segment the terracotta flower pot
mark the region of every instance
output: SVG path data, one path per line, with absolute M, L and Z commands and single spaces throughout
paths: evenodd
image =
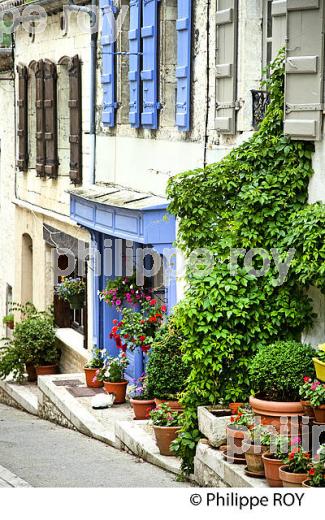
M 310 481 L 308 478 L 306 481 L 305 479 L 302 483 L 302 487 L 309 488 L 313 487 L 310 485 Z
M 8 321 L 7 320 L 6 325 L 10 330 L 14 330 L 14 320 L 10 320 L 12 321 Z
M 294 473 L 287 471 L 288 466 L 284 465 L 282 465 L 279 469 L 279 475 L 282 481 L 283 485 L 283 487 L 302 487 L 303 480 L 304 481 L 305 481 L 307 477 L 307 473 Z
M 304 411 L 305 416 L 308 416 L 314 418 L 315 416 L 313 408 L 310 403 L 310 401 L 306 400 L 302 400 L 300 401 Z
M 247 469 L 252 475 L 254 474 L 257 476 L 264 476 L 265 472 L 264 469 L 264 465 L 262 459 L 262 454 L 267 452 L 267 448 L 264 446 L 248 443 L 244 441 L 242 446 L 244 452 L 247 465 Z
M 175 440 L 181 427 L 177 426 L 173 427 L 153 426 L 157 444 L 161 455 L 170 456 L 174 455 L 170 450 L 170 446 L 171 442 Z
M 94 388 L 99 388 L 103 387 L 103 382 L 98 380 L 93 380 L 96 378 L 97 368 L 84 368 L 86 383 L 87 387 Z
M 227 432 L 227 439 L 228 451 L 237 455 L 245 459 L 245 455 L 243 449 L 243 443 L 245 439 L 248 439 L 249 435 L 247 428 L 243 427 L 243 429 L 239 429 L 234 426 L 230 424 L 231 425 L 227 425 L 226 434 Z
M 26 363 L 25 366 L 26 367 L 27 379 L 30 382 L 35 382 L 37 381 L 37 377 L 36 370 L 34 364 L 30 363 Z
M 133 408 L 135 419 L 140 420 L 144 420 L 149 418 L 149 411 L 155 408 L 155 401 L 153 400 L 144 400 L 130 399 L 130 402 Z
M 58 373 L 58 367 L 55 363 L 54 365 L 43 365 L 35 366 L 35 368 L 37 376 L 48 375 L 53 375 Z
M 275 427 L 278 432 L 280 432 L 281 422 L 281 417 L 287 417 L 289 418 L 302 416 L 304 413 L 303 407 L 300 401 L 296 402 L 292 402 L 270 401 L 259 399 L 251 396 L 249 400 L 255 415 L 260 416 L 262 425 L 271 425 Z M 290 435 L 290 421 L 289 420 L 288 425 L 288 431 Z M 293 434 L 296 435 L 296 432 Z
M 167 404 L 165 405 L 169 406 L 172 411 L 183 411 L 183 407 L 182 406 L 179 402 L 178 400 L 167 400 L 155 398 L 154 400 L 157 407 L 158 407 L 162 404 Z
M 315 416 L 316 421 L 319 423 L 325 423 L 325 404 L 313 408 Z
M 263 465 L 264 463 L 265 476 L 269 486 L 272 487 L 283 487 L 282 481 L 279 474 L 279 469 L 283 464 L 282 460 L 274 459 L 271 454 L 268 452 L 262 455 Z
M 121 404 L 125 403 L 125 399 L 127 386 L 128 382 L 124 381 L 122 382 L 115 383 L 111 382 L 104 382 L 104 389 L 106 393 L 114 394 L 115 396 L 114 404 Z

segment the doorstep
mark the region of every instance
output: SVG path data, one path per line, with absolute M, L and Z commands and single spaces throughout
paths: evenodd
M 28 383 L 18 384 L 9 380 L 0 380 L 0 402 L 12 406 L 16 407 L 34 415 L 38 415 L 38 407 L 39 391 L 37 385 L 34 383 Z
M 194 477 L 197 483 L 203 487 L 231 487 L 240 488 L 244 487 L 259 488 L 269 488 L 265 479 L 253 478 L 246 475 L 244 471 L 244 465 L 236 464 L 232 464 L 224 460 L 222 452 L 210 446 L 206 440 L 202 440 L 198 443 L 194 463 Z

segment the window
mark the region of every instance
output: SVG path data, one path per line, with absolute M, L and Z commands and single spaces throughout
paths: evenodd
M 264 0 L 263 15 L 263 67 L 264 67 L 270 64 L 272 60 L 272 31 L 273 33 L 272 26 L 272 0 Z

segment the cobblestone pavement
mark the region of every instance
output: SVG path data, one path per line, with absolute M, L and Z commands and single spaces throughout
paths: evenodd
M 189 483 L 176 482 L 174 475 L 145 462 L 141 461 L 136 457 L 120 451 L 93 439 L 88 438 L 78 432 L 66 429 L 13 408 L 0 404 L 0 465 L 30 484 L 35 487 L 188 487 Z M 5 485 L 0 472 L 0 487 Z

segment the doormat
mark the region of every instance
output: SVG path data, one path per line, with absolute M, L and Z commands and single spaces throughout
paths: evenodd
M 98 394 L 104 393 L 104 391 L 102 388 L 98 388 L 78 387 L 70 387 L 72 388 L 67 388 L 67 389 L 73 397 L 79 398 L 80 397 L 92 397 Z
M 83 384 L 80 380 L 74 379 L 65 379 L 67 380 L 63 380 L 53 381 L 53 382 L 55 385 L 60 387 L 62 386 L 73 387 L 77 387 Z

